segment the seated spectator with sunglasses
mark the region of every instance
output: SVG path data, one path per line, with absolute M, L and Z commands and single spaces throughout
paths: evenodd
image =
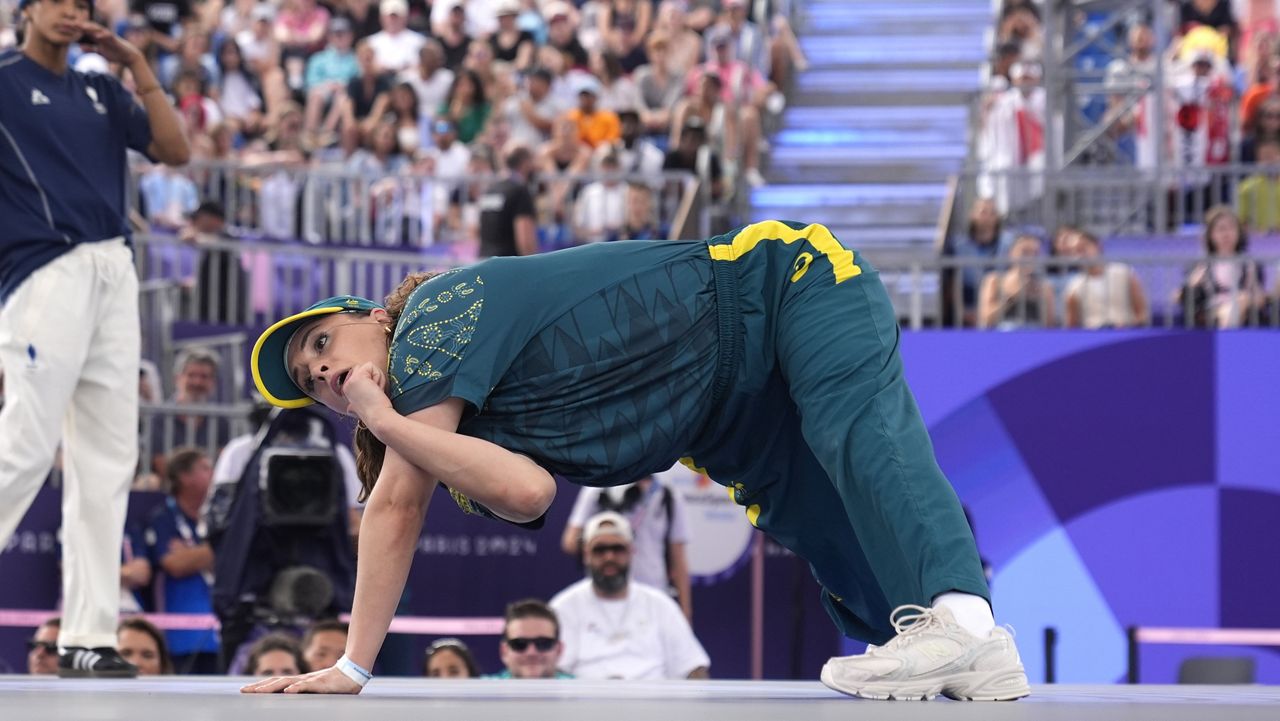
M 564 649 L 560 667 L 579 678 L 594 679 L 618 679 L 707 678 L 710 660 L 675 601 L 660 589 L 630 581 L 630 567 L 634 537 L 629 521 L 617 512 L 607 511 L 591 517 L 584 526 L 584 561 L 590 577 L 577 582 L 557 594 L 550 602 L 560 621 Z
M 60 617 L 52 617 L 41 624 L 27 643 L 28 652 L 27 661 L 28 673 L 32 675 L 52 675 L 58 673 L 58 652 L 57 641 L 60 630 Z
M 573 676 L 558 670 L 557 666 L 563 651 L 563 644 L 560 639 L 560 627 L 556 613 L 544 602 L 533 598 L 512 603 L 507 606 L 503 635 L 499 651 L 505 670 L 488 677 L 501 679 L 520 678 L 573 678 Z

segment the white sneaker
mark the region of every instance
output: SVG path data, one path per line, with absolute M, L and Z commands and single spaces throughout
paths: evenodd
M 758 188 L 763 186 L 767 183 L 765 179 L 760 173 L 758 169 L 754 168 L 749 168 L 744 172 L 743 177 L 746 183 L 753 188 Z
M 821 681 L 833 690 L 868 699 L 927 700 L 941 695 L 958 700 L 1012 700 L 1029 695 L 1030 689 L 1011 633 L 997 626 L 985 639 L 975 636 L 960 626 L 946 607 L 929 608 L 907 605 L 894 609 L 891 620 L 898 634 L 883 646 L 870 648 L 862 655 L 832 658 L 823 666 Z

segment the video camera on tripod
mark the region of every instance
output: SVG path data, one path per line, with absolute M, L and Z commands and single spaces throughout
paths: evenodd
M 260 631 L 283 627 L 303 627 L 318 619 L 349 611 L 354 591 L 354 557 L 349 538 L 346 496 L 342 469 L 337 457 L 339 442 L 330 420 L 311 408 L 273 409 L 253 439 L 252 450 L 238 482 L 215 487 L 207 512 L 210 541 L 215 552 L 213 607 L 221 622 L 224 668 L 242 644 Z

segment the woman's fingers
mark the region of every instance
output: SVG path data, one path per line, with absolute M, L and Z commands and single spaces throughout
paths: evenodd
M 242 693 L 275 693 L 284 689 L 298 681 L 302 677 L 296 676 L 288 677 L 275 677 L 262 680 L 246 685 L 240 689 Z

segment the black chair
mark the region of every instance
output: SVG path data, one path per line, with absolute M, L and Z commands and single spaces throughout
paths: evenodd
M 1180 665 L 1178 675 L 1178 684 L 1224 685 L 1251 684 L 1256 683 L 1256 666 L 1255 659 L 1251 657 L 1194 657 L 1184 660 Z

